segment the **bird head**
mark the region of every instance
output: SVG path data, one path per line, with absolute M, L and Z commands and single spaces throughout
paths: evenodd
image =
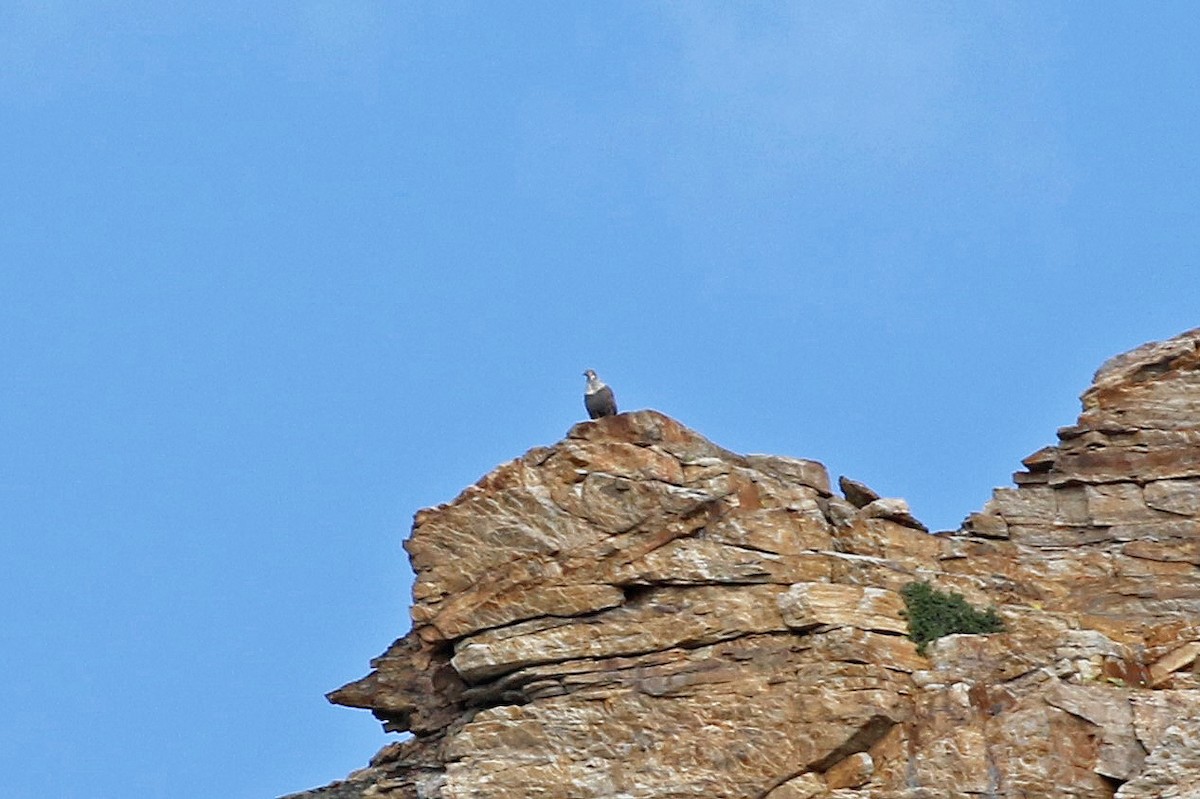
M 597 378 L 595 371 L 591 369 L 588 369 L 583 372 L 583 375 L 589 380 L 593 380 Z

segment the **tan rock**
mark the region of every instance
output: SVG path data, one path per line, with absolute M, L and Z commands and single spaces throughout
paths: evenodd
M 1121 787 L 1116 794 L 1117 799 L 1197 799 L 1200 795 L 1200 719 L 1181 719 L 1166 730 L 1160 742 L 1146 757 L 1144 770 Z
M 609 799 L 942 799 L 958 796 L 1154 799 L 1200 795 L 1200 580 L 1200 329 L 1114 358 L 1099 370 L 1076 423 L 1059 430 L 1060 443 L 1028 456 L 1014 480 L 952 534 L 928 535 L 903 505 L 843 479 L 847 501 L 831 495 L 825 467 L 802 459 L 730 453 L 654 410 L 623 414 L 575 425 L 564 440 L 503 464 L 447 504 L 417 512 L 407 548 L 415 571 L 413 630 L 373 662 L 371 674 L 330 694 L 332 701 L 370 709 L 388 729 L 415 734 L 382 750 L 367 767 L 323 794 L 344 799 Z M 943 636 L 919 656 L 909 638 L 900 591 L 913 580 L 960 593 L 976 607 L 995 607 L 1007 626 L 1001 634 Z
M 825 781 L 829 789 L 835 790 L 841 788 L 856 788 L 860 787 L 869 781 L 874 771 L 874 762 L 870 754 L 866 752 L 859 752 L 848 757 L 831 766 L 825 773 Z
M 1200 641 L 1192 641 L 1169 653 L 1149 666 L 1149 685 L 1153 688 L 1160 687 L 1171 679 L 1172 675 L 1181 669 L 1194 663 L 1200 655 Z
M 827 787 L 824 779 L 819 774 L 807 773 L 786 781 L 769 792 L 763 799 L 811 799 L 827 794 Z
M 1058 450 L 1057 446 L 1048 446 L 1040 449 L 1020 461 L 1032 473 L 1039 473 L 1046 472 L 1052 469 L 1057 458 Z
M 1121 549 L 1122 554 L 1135 558 L 1166 562 L 1180 562 L 1195 565 L 1200 564 L 1200 524 L 1191 521 L 1185 529 L 1175 525 L 1157 525 L 1154 538 L 1132 540 Z M 1193 530 L 1196 537 L 1189 537 Z
M 747 455 L 745 460 L 754 469 L 774 476 L 788 484 L 797 484 L 810 487 L 827 497 L 831 495 L 830 483 L 828 473 L 824 465 L 816 461 L 772 455 Z
M 1200 515 L 1200 480 L 1192 479 L 1188 480 L 1161 480 L 1147 483 L 1144 489 L 1145 502 L 1149 507 L 1175 514 L 1190 516 Z
M 826 514 L 830 522 L 837 528 L 843 528 L 849 526 L 858 516 L 858 510 L 851 503 L 837 497 L 830 497 L 826 502 Z
M 1099 774 L 1124 781 L 1139 773 L 1142 769 L 1145 753 L 1135 733 L 1132 707 L 1129 702 L 1129 690 L 1108 685 L 1075 686 L 1059 682 L 1052 685 L 1045 695 L 1048 703 L 1096 725 L 1100 743 L 1093 768 Z
M 975 513 L 967 517 L 963 524 L 963 530 L 976 535 L 988 538 L 1009 538 L 1008 524 L 1004 517 L 994 510 L 989 512 Z
M 995 513 L 1008 525 L 1053 523 L 1058 517 L 1057 496 L 1054 488 L 1035 486 L 1017 489 L 1009 488 L 994 489 L 992 498 L 984 507 L 983 514 Z
M 838 549 L 852 554 L 884 559 L 906 567 L 914 572 L 922 568 L 936 569 L 936 564 L 941 552 L 941 544 L 938 537 L 897 523 L 887 518 L 859 518 L 850 526 L 837 532 L 834 543 Z
M 363 679 L 348 684 L 326 695 L 330 701 L 347 706 L 373 710 L 391 730 L 430 734 L 442 730 L 459 717 L 463 710 L 462 699 L 466 685 L 450 665 L 449 654 L 424 642 L 418 636 L 410 635 L 395 642 L 384 655 L 371 661 L 375 671 Z
M 830 558 L 814 553 L 808 556 L 782 555 L 756 548 L 729 545 L 707 537 L 676 540 L 654 550 L 639 560 L 622 566 L 614 572 L 614 578 L 623 584 L 644 585 L 674 585 L 731 583 L 742 584 L 759 582 L 785 584 L 810 581 L 828 581 L 831 571 Z
M 825 520 L 814 502 L 810 510 L 806 512 L 783 508 L 774 508 L 728 513 L 707 526 L 704 532 L 705 538 L 712 541 L 783 555 L 793 555 L 810 550 L 828 550 L 833 548 L 833 540 L 829 524 Z
M 985 635 L 949 635 L 933 642 L 925 649 L 928 656 L 928 674 L 914 675 L 914 679 L 927 684 L 983 683 L 990 684 L 1004 683 L 1038 670 L 1051 667 L 1065 656 L 1058 651 L 1059 635 L 1066 635 L 1066 623 L 1047 616 L 1029 624 L 1010 624 L 1012 631 Z
M 1050 706 L 1034 693 L 1021 698 L 1016 705 L 998 715 L 986 725 L 987 754 L 996 769 L 989 773 L 988 790 L 998 794 L 1001 785 L 1013 796 L 1066 797 L 1085 798 L 1111 796 L 1111 781 L 1094 770 L 1099 750 L 1095 726 L 1082 718 Z
M 891 591 L 857 586 L 816 583 L 802 583 L 793 585 L 776 599 L 783 619 L 789 627 L 798 630 L 807 630 L 824 625 L 856 627 L 865 630 L 892 632 L 900 634 L 907 634 L 907 622 L 903 619 L 904 603 L 899 595 Z
M 823 678 L 828 689 L 813 693 L 799 692 L 800 678 L 782 679 L 776 674 L 756 674 L 754 668 L 743 669 L 743 676 L 718 691 L 708 684 L 697 691 L 655 696 L 620 688 L 602 688 L 515 706 L 495 707 L 480 713 L 454 736 L 445 754 L 449 759 L 442 796 L 531 796 L 549 789 L 563 796 L 584 797 L 687 795 L 759 796 L 797 770 L 795 764 L 821 761 L 874 725 L 880 711 L 893 713 L 900 705 L 897 680 L 872 667 L 812 663 L 798 653 L 792 669 L 808 661 L 812 678 Z M 856 689 L 848 692 L 835 690 L 843 679 Z
M 937 735 L 928 730 L 922 737 L 920 745 L 912 758 L 909 782 L 910 786 L 943 791 L 945 796 L 985 795 L 996 790 L 999 784 L 988 768 L 987 740 L 981 727 L 976 725 L 966 726 L 958 724 Z
M 1084 486 L 1084 492 L 1087 499 L 1087 520 L 1091 525 L 1103 526 L 1133 522 L 1146 519 L 1150 512 L 1143 498 L 1141 485 L 1129 482 Z
M 867 518 L 878 518 L 890 520 L 898 524 L 928 533 L 928 528 L 913 516 L 907 502 L 898 498 L 882 498 L 874 500 L 861 509 L 861 514 Z
M 840 476 L 838 482 L 839 488 L 847 501 L 857 508 L 863 508 L 882 497 L 877 492 L 860 482 L 844 476 Z
M 817 656 L 829 661 L 857 662 L 882 664 L 886 668 L 911 674 L 928 667 L 928 661 L 917 653 L 915 644 L 905 637 L 868 631 L 856 626 L 835 628 L 812 634 L 807 638 Z
M 430 620 L 443 638 L 450 639 L 481 629 L 493 628 L 519 620 L 543 616 L 566 617 L 583 615 L 620 605 L 624 597 L 622 590 L 610 585 L 585 585 L 569 585 L 523 586 L 515 590 L 477 595 L 477 600 L 466 607 L 452 606 Z
M 606 657 L 644 653 L 680 645 L 708 644 L 750 633 L 783 631 L 788 627 L 778 606 L 785 589 L 773 585 L 732 587 L 706 586 L 655 589 L 617 608 L 601 612 L 577 624 L 567 619 L 538 619 L 482 632 L 458 642 L 451 664 L 466 681 L 475 682 L 530 665 L 582 658 Z
M 1191 719 L 1200 718 L 1200 690 L 1159 690 L 1134 692 L 1130 699 L 1133 709 L 1135 731 L 1145 750 L 1150 752 L 1161 745 L 1169 728 L 1181 719 Z

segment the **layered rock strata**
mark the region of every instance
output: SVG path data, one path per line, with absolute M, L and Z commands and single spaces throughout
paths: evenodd
M 1012 488 L 1001 489 L 957 531 L 931 536 L 900 500 L 884 498 L 855 480 L 840 480 L 845 499 L 833 494 L 825 468 L 813 461 L 727 452 L 658 412 L 641 411 L 579 424 L 560 442 L 501 466 L 448 504 L 419 512 L 406 547 L 416 574 L 411 631 L 373 662 L 371 674 L 330 694 L 332 702 L 369 709 L 391 730 L 412 732 L 347 780 L 300 796 L 329 799 L 484 799 L 499 798 L 748 799 L 995 797 L 1179 797 L 1200 795 L 1200 676 L 1200 329 L 1114 358 L 1098 371 L 1077 424 L 1060 430 L 1058 443 L 1028 457 Z M 901 587 L 919 579 L 998 610 L 1007 632 L 940 638 L 922 657 L 907 638 Z

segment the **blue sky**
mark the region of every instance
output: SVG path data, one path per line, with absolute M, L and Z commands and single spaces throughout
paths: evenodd
M 559 438 L 581 415 L 582 369 L 592 366 L 615 388 L 623 408 L 657 407 L 731 449 L 815 458 L 910 504 L 934 528 L 953 527 L 1078 410 L 1077 397 L 1105 357 L 1198 325 L 1200 17 L 1191 3 L 388 3 L 359 0 L 228 3 L 8 0 L 0 11 L 0 505 L 6 551 L 0 562 L 0 796 L 269 797 L 325 783 L 361 766 L 387 740 L 368 713 L 328 706 L 321 694 L 367 672 L 367 661 L 406 630 L 411 575 L 400 548 L 415 509 L 447 500 L 496 464 Z

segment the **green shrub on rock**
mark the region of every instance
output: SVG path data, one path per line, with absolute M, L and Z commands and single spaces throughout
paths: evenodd
M 927 644 L 943 636 L 958 633 L 976 634 L 998 632 L 1004 630 L 1003 623 L 992 608 L 982 611 L 972 607 L 959 593 L 938 591 L 925 582 L 913 582 L 906 585 L 901 592 L 906 605 L 906 612 L 910 639 L 916 643 L 918 652 L 924 655 Z

